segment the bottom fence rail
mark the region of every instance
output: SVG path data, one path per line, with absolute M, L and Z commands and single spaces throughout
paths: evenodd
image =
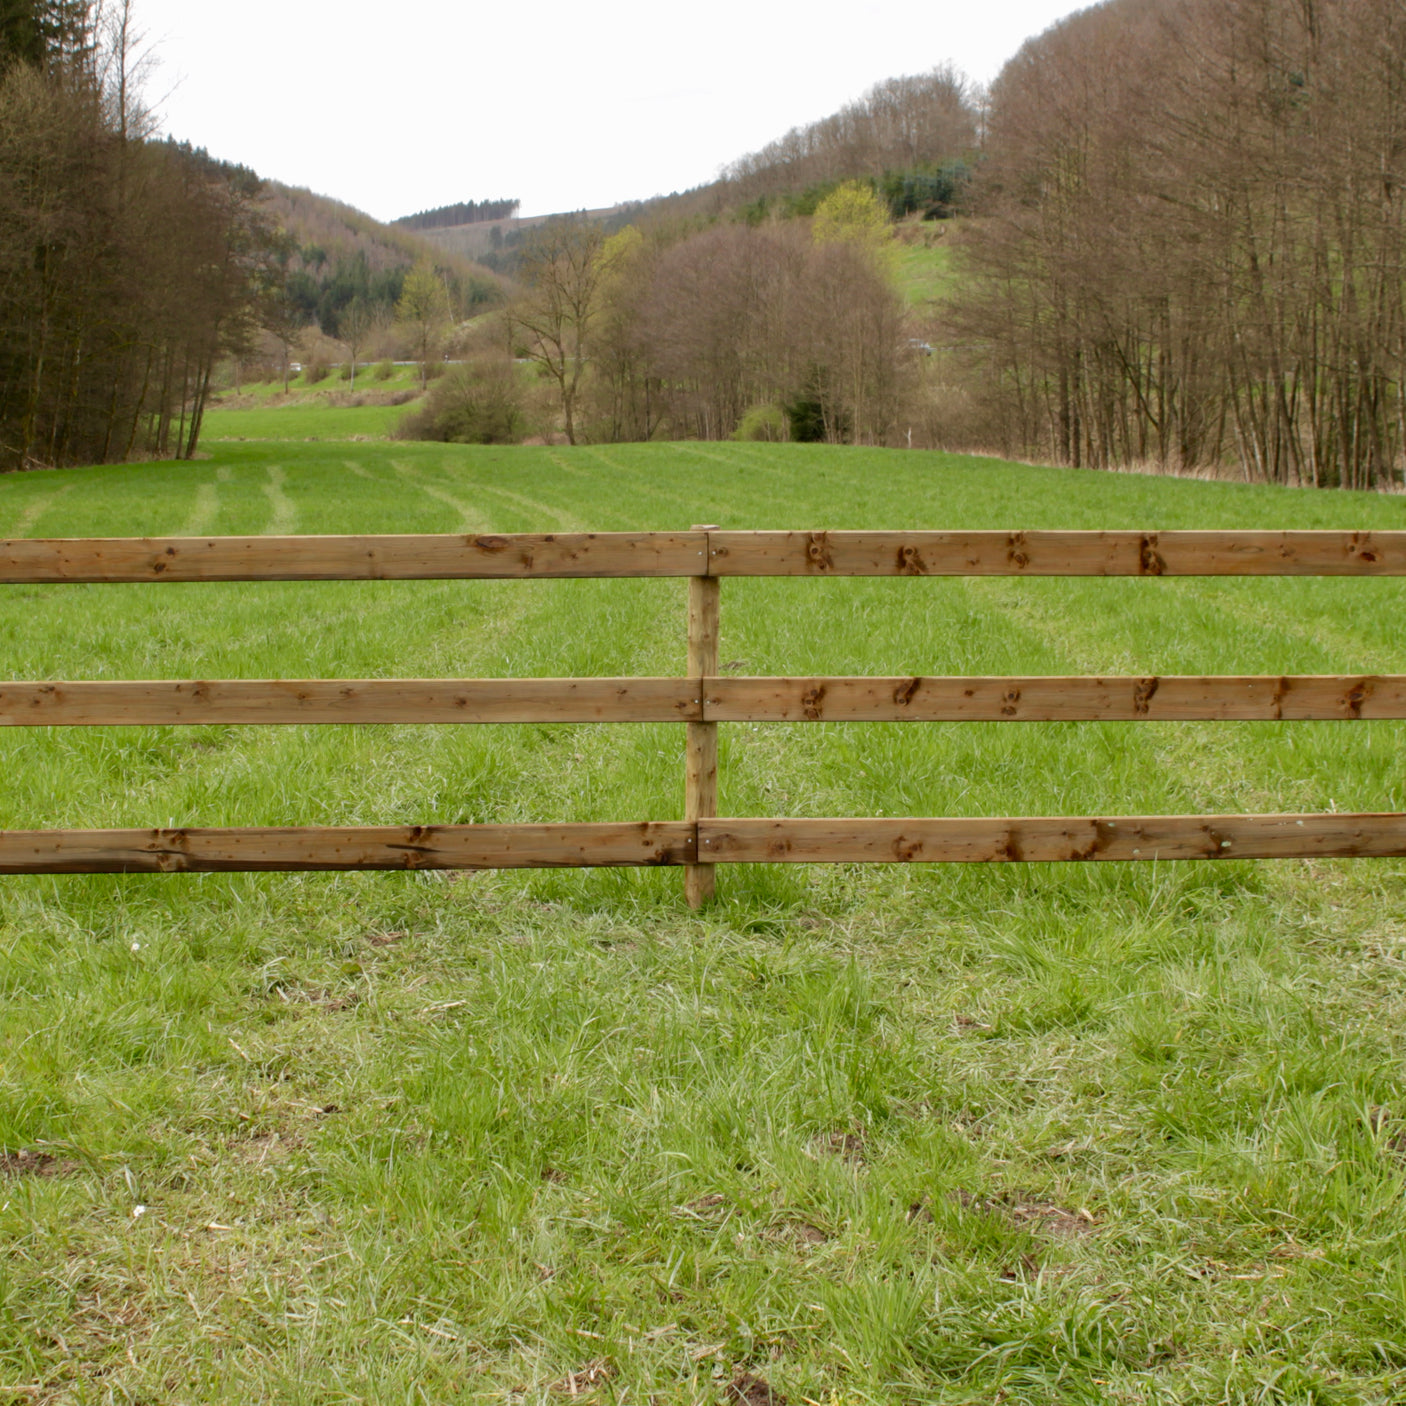
M 406 827 L 271 827 L 0 831 L 0 874 L 238 871 L 450 870 L 768 863 L 1036 862 L 1406 857 L 1406 813 L 1336 813 L 1318 814 L 982 818 L 712 819 L 684 822 L 429 825 Z

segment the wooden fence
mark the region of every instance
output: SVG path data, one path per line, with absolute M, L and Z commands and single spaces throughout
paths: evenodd
M 683 865 L 689 904 L 697 908 L 713 893 L 715 864 L 793 862 L 1034 861 L 1406 856 L 1406 813 L 1115 817 L 743 819 L 717 817 L 717 726 L 720 722 L 1406 719 L 1406 676 L 988 677 L 722 677 L 717 672 L 722 578 L 748 576 L 1406 576 L 1406 532 L 735 532 L 703 527 L 680 533 L 646 533 L 29 540 L 0 541 L 0 583 L 658 577 L 688 578 L 688 661 L 684 678 L 0 682 L 0 726 L 169 724 L 684 722 L 686 819 L 638 823 L 0 831 L 0 873 L 387 869 Z

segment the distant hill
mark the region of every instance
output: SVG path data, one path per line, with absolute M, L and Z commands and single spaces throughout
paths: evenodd
M 381 223 L 354 207 L 303 188 L 290 187 L 274 181 L 265 182 L 265 203 L 282 227 L 292 236 L 301 250 L 322 252 L 327 258 L 349 258 L 359 254 L 373 271 L 414 263 L 427 252 L 426 244 L 411 231 Z
M 438 228 L 459 226 L 509 219 L 517 214 L 521 203 L 518 199 L 470 201 L 435 208 L 399 218 L 393 222 L 394 226 L 420 231 Z
M 550 220 L 562 217 L 558 214 L 522 218 L 514 214 L 508 217 L 449 226 L 420 229 L 417 233 L 428 243 L 450 255 L 477 262 L 491 269 L 507 271 L 515 261 L 514 251 L 528 230 Z M 632 207 L 617 205 L 593 210 L 573 212 L 589 218 L 610 221 Z
M 767 218 L 811 215 L 821 199 L 843 180 L 870 180 L 896 220 L 906 215 L 938 220 L 956 212 L 962 205 L 978 139 L 977 113 L 969 83 L 953 67 L 944 64 L 925 73 L 886 79 L 829 117 L 793 129 L 756 152 L 739 157 L 712 183 L 646 200 L 572 213 L 616 227 L 625 224 L 691 226 L 730 216 L 757 222 Z M 484 218 L 498 202 L 468 202 L 396 221 L 397 233 L 415 221 L 420 237 L 440 251 L 507 275 L 515 270 L 522 241 L 529 229 L 568 213 L 521 218 L 514 210 L 495 218 Z
M 270 181 L 265 186 L 264 202 L 292 242 L 287 264 L 289 298 L 295 310 L 307 324 L 317 323 L 328 335 L 336 335 L 339 319 L 349 305 L 358 300 L 372 307 L 391 308 L 398 301 L 406 272 L 418 262 L 429 258 L 445 277 L 461 317 L 501 300 L 503 288 L 496 274 L 452 248 L 403 227 L 383 224 L 354 207 L 312 192 Z

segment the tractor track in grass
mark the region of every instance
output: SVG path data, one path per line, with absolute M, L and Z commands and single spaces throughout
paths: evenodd
M 266 471 L 268 479 L 262 490 L 270 505 L 270 516 L 263 532 L 267 535 L 284 536 L 296 533 L 299 517 L 298 507 L 286 492 L 287 472 L 279 465 L 269 465 Z
M 15 538 L 24 538 L 29 536 L 33 529 L 46 513 L 71 492 L 72 485 L 66 484 L 52 491 L 37 496 L 20 511 L 10 535 Z

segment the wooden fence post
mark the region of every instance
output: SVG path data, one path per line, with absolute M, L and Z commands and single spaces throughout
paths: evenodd
M 719 654 L 720 580 L 710 575 L 689 577 L 688 614 L 687 674 L 696 683 L 703 698 L 704 680 L 717 674 Z M 686 723 L 685 821 L 691 822 L 717 817 L 717 723 L 701 721 Z M 713 864 L 695 863 L 685 867 L 685 896 L 690 909 L 699 909 L 715 895 L 715 872 Z M 693 531 L 713 531 L 716 525 L 695 525 Z M 705 558 L 711 571 L 711 554 Z

